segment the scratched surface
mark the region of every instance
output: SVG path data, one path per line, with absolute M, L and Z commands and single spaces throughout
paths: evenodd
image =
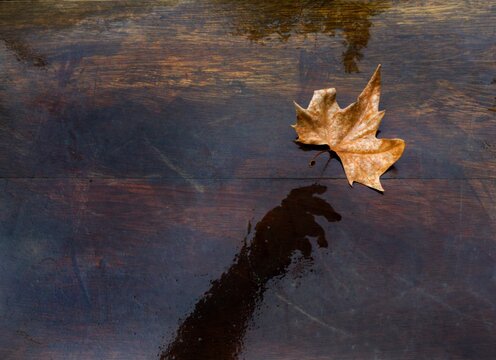
M 0 1 L 0 359 L 246 359 L 306 359 L 496 359 L 496 8 L 493 2 L 480 0 L 414 1 L 264 1 L 260 0 L 68 1 Z M 341 107 L 353 102 L 379 62 L 383 67 L 382 109 L 386 110 L 379 137 L 401 137 L 408 143 L 402 159 L 382 177 L 384 195 L 359 185 L 348 187 L 340 162 L 322 154 L 312 168 L 307 165 L 317 151 L 295 145 L 293 99 L 305 106 L 316 88 L 335 87 Z

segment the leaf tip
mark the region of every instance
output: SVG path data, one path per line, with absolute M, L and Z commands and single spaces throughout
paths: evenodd
M 384 193 L 384 189 L 380 183 L 379 181 L 379 184 L 373 187 L 372 188 L 382 193 Z
M 370 82 L 372 82 L 372 80 L 376 80 L 380 81 L 381 77 L 381 71 L 382 65 L 380 64 L 379 63 L 375 70 L 371 78 Z
M 306 110 L 297 103 L 295 102 L 297 101 L 293 101 L 293 103 L 295 107 L 297 113 L 306 113 Z
M 395 161 L 397 161 L 402 156 L 406 146 L 406 142 L 402 139 L 395 139 L 398 143 L 399 144 L 398 148 L 399 148 L 397 157 Z

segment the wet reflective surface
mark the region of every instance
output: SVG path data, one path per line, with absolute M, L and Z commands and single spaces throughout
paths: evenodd
M 325 186 L 314 185 L 292 190 L 279 206 L 271 210 L 256 224 L 253 240 L 243 246 L 237 255 L 233 265 L 217 280 L 213 281 L 212 286 L 195 306 L 194 311 L 182 323 L 174 340 L 161 355 L 160 359 L 194 359 L 200 357 L 204 359 L 235 359 L 242 349 L 243 340 L 248 324 L 257 306 L 262 300 L 269 281 L 274 278 L 285 274 L 295 255 L 300 254 L 306 259 L 311 259 L 311 245 L 310 238 L 315 237 L 320 248 L 328 246 L 324 230 L 315 220 L 314 216 L 322 216 L 330 222 L 341 220 L 341 216 L 324 200 L 313 195 L 325 192 Z M 248 236 L 251 230 L 249 223 Z
M 358 63 L 363 56 L 362 50 L 366 48 L 370 37 L 370 29 L 372 25 L 371 18 L 389 8 L 391 4 L 387 1 L 366 2 L 358 1 L 315 1 L 311 2 L 303 1 L 278 1 L 274 2 L 258 1 L 225 1 L 225 4 L 231 15 L 234 34 L 246 36 L 249 40 L 263 44 L 275 40 L 287 43 L 292 36 L 302 36 L 306 38 L 319 35 L 336 36 L 340 31 L 343 44 L 345 48 L 341 55 L 341 60 L 346 72 L 359 72 Z
M 206 0 L 62 2 L 48 1 L 0 1 L 0 359 L 189 359 L 495 359 L 496 233 L 495 9 L 488 1 L 278 1 Z M 359 185 L 349 188 L 340 163 L 324 154 L 308 165 L 318 150 L 295 145 L 293 99 L 305 106 L 316 88 L 335 87 L 341 107 L 353 102 L 379 62 L 384 70 L 381 108 L 386 110 L 379 137 L 406 139 L 407 147 L 402 159 L 383 176 L 384 196 Z

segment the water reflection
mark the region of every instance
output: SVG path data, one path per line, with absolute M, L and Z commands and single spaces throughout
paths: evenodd
M 213 359 L 218 360 L 236 359 L 242 347 L 243 338 L 248 322 L 262 297 L 268 281 L 274 277 L 283 275 L 292 261 L 293 256 L 298 250 L 304 258 L 310 258 L 312 245 L 309 238 L 316 238 L 319 246 L 324 248 L 328 245 L 323 228 L 315 220 L 315 216 L 323 216 L 330 222 L 340 221 L 341 217 L 326 201 L 313 195 L 325 193 L 327 187 L 319 185 L 313 185 L 292 190 L 280 205 L 271 210 L 257 223 L 251 244 L 245 244 L 236 257 L 232 266 L 217 280 L 213 282 L 211 287 L 196 305 L 194 310 L 184 321 L 179 328 L 176 337 L 161 354 L 160 359 L 165 360 Z
M 363 58 L 363 49 L 367 47 L 370 38 L 371 18 L 384 11 L 391 6 L 390 0 L 367 1 L 345 0 L 326 1 L 290 0 L 267 1 L 263 0 L 209 0 L 205 5 L 207 11 L 202 16 L 207 19 L 214 14 L 219 14 L 226 19 L 233 34 L 244 36 L 251 41 L 263 43 L 275 39 L 285 42 L 295 35 L 303 35 L 324 34 L 330 36 L 341 35 L 345 49 L 340 56 L 346 72 L 359 72 L 358 63 Z M 154 0 L 138 4 L 129 1 L 103 2 L 96 7 L 84 2 L 77 2 L 68 6 L 61 6 L 55 1 L 9 2 L 0 2 L 0 38 L 15 55 L 17 59 L 36 66 L 44 66 L 46 62 L 42 55 L 38 55 L 30 48 L 27 40 L 22 37 L 41 29 L 64 29 L 83 23 L 91 24 L 91 31 L 103 31 L 108 30 L 109 25 L 123 20 L 134 19 L 146 14 L 161 13 L 164 7 L 183 2 L 176 0 Z M 186 6 L 179 9 L 179 18 L 190 13 L 195 15 L 196 8 Z M 144 17 L 141 21 L 152 21 Z
M 237 11 L 229 12 L 229 16 L 233 16 L 232 21 L 235 34 L 246 36 L 250 41 L 264 42 L 275 38 L 285 42 L 293 35 L 323 34 L 333 36 L 340 31 L 345 49 L 341 57 L 346 72 L 350 73 L 359 71 L 357 62 L 363 58 L 362 50 L 367 47 L 370 36 L 370 29 L 372 25 L 370 18 L 386 10 L 390 5 L 389 1 L 382 0 L 373 2 L 365 1 L 330 1 L 282 0 L 276 1 L 254 0 L 248 1 L 244 0 L 220 1 L 230 6 L 234 5 Z

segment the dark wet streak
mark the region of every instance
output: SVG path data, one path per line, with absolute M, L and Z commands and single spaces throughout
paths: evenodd
M 341 59 L 346 73 L 359 72 L 358 62 L 363 58 L 363 50 L 367 47 L 370 37 L 370 29 L 372 25 L 370 18 L 381 13 L 390 7 L 389 2 L 383 0 L 374 2 L 352 1 L 293 1 L 287 0 L 267 2 L 262 0 L 252 1 L 226 1 L 226 5 L 233 6 L 238 11 L 232 12 L 237 16 L 232 19 L 234 34 L 246 36 L 250 41 L 263 43 L 275 39 L 286 43 L 292 35 L 301 34 L 305 35 L 322 34 L 329 36 L 334 36 L 338 33 L 342 34 L 343 42 L 345 49 L 341 55 Z M 303 72 L 311 71 L 315 66 L 311 66 Z
M 211 287 L 196 305 L 194 310 L 184 321 L 178 329 L 176 337 L 161 355 L 160 360 L 214 359 L 219 360 L 236 359 L 242 348 L 243 339 L 248 323 L 258 304 L 262 299 L 268 281 L 275 277 L 284 275 L 292 261 L 293 256 L 298 250 L 304 258 L 310 259 L 312 246 L 309 238 L 316 238 L 320 247 L 328 247 L 324 230 L 315 220 L 315 216 L 323 216 L 330 222 L 340 221 L 341 216 L 324 200 L 313 195 L 325 193 L 326 186 L 313 185 L 292 190 L 280 205 L 271 210 L 257 223 L 251 244 L 245 244 L 235 259 L 233 265 L 217 280 L 213 282 Z

